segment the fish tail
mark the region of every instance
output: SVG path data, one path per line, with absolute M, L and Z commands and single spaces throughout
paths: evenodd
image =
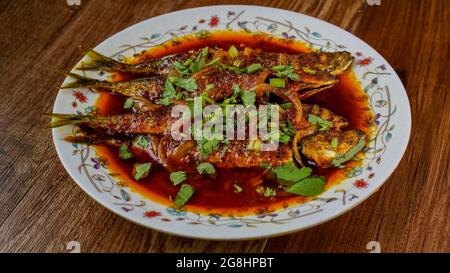
M 77 70 L 98 70 L 111 68 L 117 65 L 120 65 L 121 63 L 96 51 L 92 49 L 86 49 L 86 54 L 89 58 L 86 62 L 82 62 L 80 66 L 76 67 Z
M 48 113 L 47 112 L 46 116 L 50 116 L 52 119 L 48 124 L 49 128 L 54 128 L 63 126 L 68 125 L 72 125 L 88 123 L 90 122 L 92 116 L 88 115 L 68 114 Z
M 65 75 L 74 79 L 75 79 L 75 81 L 65 84 L 61 87 L 62 89 L 75 88 L 79 88 L 83 87 L 88 88 L 93 88 L 98 87 L 101 82 L 100 80 L 94 79 L 88 77 L 73 73 L 64 73 Z

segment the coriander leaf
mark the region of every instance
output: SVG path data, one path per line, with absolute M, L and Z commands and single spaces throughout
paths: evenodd
M 201 174 L 211 174 L 215 173 L 215 170 L 214 165 L 210 164 L 212 163 L 205 162 L 200 164 L 197 167 L 198 172 Z
M 194 91 L 198 89 L 198 86 L 196 82 L 193 78 L 185 78 L 173 77 L 169 77 L 168 79 L 172 84 L 181 88 L 188 91 Z
M 281 108 L 286 110 L 287 109 L 293 106 L 293 103 L 290 102 L 286 102 L 280 105 Z
M 297 132 L 291 121 L 288 120 L 285 124 L 282 124 L 281 131 L 286 134 L 290 136 L 294 136 L 296 133 Z
M 299 81 L 300 79 L 300 75 L 294 72 L 292 72 L 288 74 L 287 77 L 292 80 L 295 81 Z
M 337 157 L 333 159 L 332 163 L 335 167 L 339 167 L 343 165 L 342 164 L 350 160 L 359 152 L 366 146 L 365 137 L 363 137 L 357 144 L 350 149 L 344 154 Z
M 290 136 L 285 134 L 281 134 L 279 138 L 279 142 L 284 144 L 288 143 L 291 139 L 291 137 Z
M 137 181 L 138 181 L 148 176 L 149 172 L 151 168 L 151 163 L 137 163 L 133 165 L 133 178 Z
M 255 104 L 256 96 L 256 95 L 255 91 L 243 91 L 239 93 L 242 101 L 244 105 L 244 106 L 248 106 L 253 105 Z
M 136 139 L 135 137 L 134 144 L 137 146 L 143 149 L 147 149 L 150 142 L 146 137 L 142 136 L 138 136 Z
M 338 139 L 337 138 L 333 138 L 331 142 L 331 146 L 332 148 L 336 148 L 338 145 Z
M 233 95 L 231 97 L 224 99 L 222 103 L 220 104 L 224 106 L 230 104 L 234 104 L 236 103 L 236 99 L 238 95 L 239 95 L 241 91 L 239 85 L 234 85 L 233 88 Z
M 296 167 L 294 163 L 291 161 L 274 169 L 275 174 L 277 178 L 283 181 L 290 182 L 296 182 L 307 177 L 311 175 L 312 171 L 312 169 L 308 167 L 303 167 L 300 169 Z
M 287 187 L 286 191 L 293 194 L 297 195 L 306 196 L 315 196 L 323 192 L 324 191 L 325 179 L 324 177 L 309 177 Z
M 193 73 L 197 72 L 204 66 L 208 52 L 208 47 L 204 47 L 206 48 L 203 48 L 197 57 L 196 60 L 191 63 L 189 67 L 190 71 Z
M 191 72 L 188 67 L 181 63 L 177 61 L 173 63 L 173 66 L 177 72 L 183 75 L 189 75 Z
M 119 158 L 127 160 L 132 158 L 133 156 L 133 155 L 129 149 L 128 146 L 124 144 L 125 145 L 121 145 L 119 149 Z
M 186 203 L 192 196 L 193 195 L 195 190 L 194 189 L 191 185 L 187 184 L 183 184 L 178 192 L 176 197 L 174 201 L 175 206 L 178 208 L 182 208 Z
M 133 106 L 134 102 L 132 98 L 128 98 L 124 103 L 123 108 L 125 109 L 129 109 Z
M 181 183 L 186 180 L 187 176 L 186 177 L 186 172 L 182 171 L 178 171 L 170 174 L 170 179 L 174 186 L 175 186 Z
M 206 157 L 210 155 L 217 147 L 220 141 L 214 138 L 210 140 L 203 140 L 198 142 L 201 156 L 204 157 Z
M 312 125 L 318 125 L 322 128 L 319 129 L 319 131 L 325 131 L 329 130 L 332 125 L 332 123 L 331 122 L 321 118 L 321 117 L 312 114 L 308 114 L 308 122 Z
M 170 101 L 176 97 L 177 93 L 174 85 L 168 80 L 167 80 L 164 87 L 164 91 L 163 92 L 162 97 L 159 101 L 159 103 L 165 106 L 167 106 L 171 104 L 171 102 Z

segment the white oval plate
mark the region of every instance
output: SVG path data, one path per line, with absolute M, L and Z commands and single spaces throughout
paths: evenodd
M 323 21 L 298 13 L 277 9 L 254 6 L 229 5 L 204 7 L 178 11 L 146 20 L 121 31 L 98 45 L 95 50 L 118 59 L 157 45 L 177 36 L 193 33 L 208 35 L 208 31 L 224 29 L 258 31 L 281 37 L 303 41 L 316 48 L 328 51 L 346 50 L 352 53 L 356 58 L 353 68 L 370 100 L 378 128 L 374 135 L 362 167 L 350 168 L 346 173 L 348 177 L 341 183 L 332 187 L 315 200 L 304 204 L 292 206 L 267 215 L 254 215 L 235 218 L 218 215 L 199 215 L 189 212 L 179 212 L 134 193 L 109 174 L 107 165 L 99 162 L 94 149 L 88 146 L 72 144 L 62 140 L 66 136 L 72 134 L 73 128 L 69 126 L 53 129 L 53 137 L 57 152 L 66 170 L 81 188 L 93 198 L 105 207 L 131 221 L 156 230 L 185 237 L 222 240 L 239 239 L 253 239 L 284 234 L 304 229 L 327 221 L 351 209 L 374 193 L 388 178 L 399 163 L 406 149 L 409 138 L 411 125 L 410 106 L 404 87 L 393 69 L 382 56 L 360 39 L 342 29 Z M 86 89 L 60 91 L 57 96 L 53 111 L 59 113 L 90 112 L 98 95 Z M 95 73 L 90 76 L 100 77 Z

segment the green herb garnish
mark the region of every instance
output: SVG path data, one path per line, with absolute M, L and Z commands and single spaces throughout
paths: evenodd
M 191 72 L 189 68 L 184 64 L 181 63 L 177 61 L 173 63 L 173 65 L 176 71 L 181 74 L 184 75 L 189 75 Z
M 168 79 L 165 84 L 164 89 L 162 96 L 162 97 L 159 101 L 159 103 L 165 106 L 167 106 L 171 104 L 171 100 L 176 98 L 177 94 L 175 87 Z
M 170 175 L 170 179 L 174 186 L 175 186 L 181 183 L 186 180 L 187 177 L 186 172 L 182 171 L 178 171 L 176 172 L 172 172 Z
M 331 122 L 321 118 L 321 117 L 311 114 L 309 114 L 308 117 L 308 122 L 312 125 L 319 125 L 320 127 L 319 131 L 325 131 L 329 130 L 332 125 L 332 123 Z
M 195 61 L 192 61 L 189 67 L 189 68 L 192 74 L 193 73 L 197 72 L 204 66 L 208 52 L 209 51 L 208 47 L 204 47 L 206 48 L 203 48 L 197 57 Z
M 262 65 L 258 63 L 256 63 L 251 65 L 250 65 L 243 69 L 242 68 L 242 72 L 249 74 L 253 73 L 257 71 L 262 68 Z
M 133 165 L 133 178 L 137 181 L 138 181 L 148 176 L 149 172 L 151 168 L 151 163 L 137 163 Z
M 260 168 L 267 169 L 271 169 L 270 163 L 269 165 L 267 162 L 261 162 L 260 164 Z
M 350 160 L 359 152 L 364 148 L 366 144 L 365 139 L 366 138 L 362 138 L 359 142 L 345 153 L 345 154 L 337 156 L 337 157 L 333 159 L 332 164 L 336 167 L 341 167 L 343 163 L 344 163 Z
M 324 177 L 309 177 L 302 180 L 287 187 L 286 191 L 293 194 L 304 196 L 315 196 L 323 192 L 324 191 L 325 179 Z
M 250 140 L 247 146 L 247 149 L 251 151 L 260 151 L 261 147 L 261 141 L 259 140 Z
M 132 158 L 133 156 L 133 155 L 129 149 L 127 145 L 121 145 L 119 148 L 119 158 L 127 160 Z
M 269 81 L 270 86 L 276 87 L 279 88 L 284 88 L 285 86 L 285 80 L 281 78 L 270 78 Z
M 307 167 L 303 167 L 300 169 L 296 167 L 294 163 L 291 161 L 274 169 L 274 172 L 277 178 L 285 182 L 296 182 L 301 180 L 311 175 L 312 171 L 312 169 Z
M 280 134 L 279 141 L 279 142 L 284 144 L 288 143 L 291 139 L 292 138 L 288 135 L 284 134 Z
M 147 149 L 150 142 L 146 137 L 142 136 L 139 136 L 135 138 L 134 143 L 137 146 L 144 149 Z
M 276 66 L 272 67 L 272 70 L 276 72 L 275 74 L 276 76 L 281 78 L 286 77 L 294 81 L 298 81 L 300 79 L 300 75 L 296 73 L 293 66 L 291 65 L 283 65 L 279 66 Z
M 274 169 L 274 173 L 281 183 L 287 185 L 286 191 L 297 195 L 306 196 L 314 196 L 324 191 L 325 178 L 321 177 L 311 176 L 312 169 L 308 167 L 297 168 L 294 163 L 291 161 Z
M 229 54 L 233 59 L 239 56 L 239 52 L 236 47 L 232 45 L 229 49 L 228 52 Z
M 178 208 L 182 208 L 190 198 L 191 198 L 194 193 L 194 189 L 191 185 L 187 184 L 183 184 L 178 192 L 176 197 L 174 201 L 175 206 Z
M 169 77 L 168 79 L 172 84 L 181 88 L 188 91 L 194 91 L 198 89 L 198 86 L 196 82 L 193 78 L 185 78 L 173 77 Z
M 255 91 L 241 91 L 240 93 L 240 97 L 244 105 L 244 106 L 255 105 L 256 95 Z
M 214 165 L 210 164 L 212 163 L 205 162 L 200 164 L 197 167 L 198 172 L 201 174 L 211 174 L 215 173 L 215 170 Z
M 214 138 L 210 140 L 202 140 L 198 141 L 200 154 L 202 157 L 206 157 L 210 155 L 217 147 L 220 141 Z
M 293 103 L 289 102 L 287 102 L 280 104 L 280 106 L 281 108 L 286 110 L 287 109 L 293 106 Z
M 311 69 L 307 67 L 304 67 L 302 68 L 305 73 L 312 74 L 312 75 L 316 74 L 316 71 Z
M 266 187 L 263 193 L 264 197 L 272 197 L 277 195 L 276 190 L 272 188 L 268 187 Z
M 333 138 L 331 142 L 331 147 L 333 148 L 337 148 L 338 144 L 338 139 L 337 138 Z
M 212 84 L 207 84 L 205 87 L 204 91 L 208 91 L 214 89 L 215 88 L 215 84 L 211 83 Z
M 219 63 L 220 63 L 221 59 L 219 58 L 215 58 L 209 62 L 206 64 L 205 63 L 205 67 L 208 67 L 213 66 Z
M 237 184 L 233 184 L 234 192 L 239 193 L 243 191 L 242 187 L 241 187 Z
M 128 98 L 124 103 L 123 108 L 125 109 L 129 109 L 133 107 L 134 103 L 134 102 L 132 98 Z

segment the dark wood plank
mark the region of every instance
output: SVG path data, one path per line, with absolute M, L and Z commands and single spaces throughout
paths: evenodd
M 0 20 L 3 26 L 0 32 L 0 80 L 2 84 L 0 106 L 2 137 L 0 143 L 0 251 L 64 252 L 68 241 L 79 241 L 83 252 L 240 252 L 319 252 L 366 251 L 366 243 L 375 239 L 381 243 L 382 251 L 450 251 L 449 193 L 450 183 L 448 178 L 449 160 L 449 81 L 445 67 L 450 58 L 448 33 L 450 1 L 381 1 L 381 6 L 368 6 L 365 1 L 355 0 L 336 1 L 330 0 L 286 1 L 230 1 L 239 4 L 256 4 L 293 10 L 320 18 L 353 32 L 373 46 L 391 63 L 401 76 L 410 97 L 413 117 L 413 130 L 409 148 L 399 167 L 387 183 L 381 190 L 361 205 L 340 217 L 320 226 L 294 234 L 272 239 L 241 242 L 216 242 L 186 239 L 163 234 L 138 226 L 113 214 L 88 197 L 69 177 L 60 163 L 54 150 L 50 132 L 39 117 L 42 113 L 50 110 L 63 76 L 56 73 L 56 69 L 69 70 L 81 56 L 78 46 L 91 47 L 124 28 L 145 19 L 179 9 L 216 4 L 229 4 L 229 1 L 161 1 L 156 4 L 145 1 L 107 1 L 81 0 L 82 4 L 79 8 L 69 8 L 64 1 L 0 1 Z

